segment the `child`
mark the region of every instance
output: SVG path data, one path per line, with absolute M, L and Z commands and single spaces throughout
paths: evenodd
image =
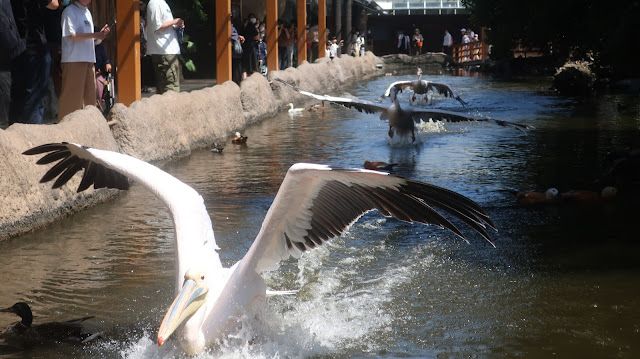
M 91 14 L 87 6 L 92 0 L 76 0 L 63 11 L 61 19 L 62 31 L 62 52 L 61 57 L 62 79 L 62 87 L 59 100 L 58 123 L 67 115 L 74 111 L 96 103 L 96 92 L 94 64 L 96 60 L 94 45 L 94 39 L 103 40 L 111 29 L 106 25 L 98 32 L 93 32 L 94 28 Z

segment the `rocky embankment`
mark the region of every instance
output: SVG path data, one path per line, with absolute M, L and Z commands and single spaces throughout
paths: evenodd
M 74 177 L 67 186 L 52 191 L 51 184 L 40 184 L 39 180 L 50 166 L 35 165 L 38 156 L 24 156 L 21 152 L 40 144 L 65 141 L 125 153 L 150 162 L 160 162 L 175 157 L 188 155 L 192 149 L 204 147 L 216 142 L 223 142 L 236 131 L 250 124 L 272 116 L 295 96 L 299 96 L 277 82 L 269 81 L 276 76 L 308 91 L 325 93 L 338 88 L 345 83 L 359 80 L 365 76 L 377 74 L 380 59 L 370 53 L 362 57 L 342 57 L 332 60 L 324 58 L 312 64 L 304 63 L 298 67 L 270 73 L 268 78 L 256 73 L 238 85 L 230 81 L 212 87 L 185 93 L 170 92 L 137 101 L 127 107 L 118 103 L 112 110 L 107 119 L 93 106 L 74 112 L 55 125 L 37 125 L 15 124 L 0 132 L 0 197 L 0 241 L 47 225 L 60 218 L 117 195 L 117 190 L 88 190 L 78 194 L 76 190 L 81 176 Z

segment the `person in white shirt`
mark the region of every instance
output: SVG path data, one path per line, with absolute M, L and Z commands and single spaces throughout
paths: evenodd
M 170 8 L 164 0 L 150 0 L 147 6 L 146 30 L 147 38 L 147 54 L 151 55 L 156 81 L 156 93 L 161 94 L 169 90 L 180 92 L 180 66 L 179 61 L 180 47 L 177 32 L 185 27 L 184 21 L 178 17 L 174 19 Z
M 445 33 L 443 41 L 443 48 L 442 52 L 448 55 L 451 55 L 451 46 L 453 45 L 453 41 L 452 36 L 446 28 L 444 31 Z
M 89 105 L 95 105 L 95 72 L 94 68 L 95 58 L 94 40 L 103 40 L 110 31 L 110 27 L 106 24 L 99 32 L 95 32 L 91 14 L 87 6 L 92 0 L 76 0 L 63 11 L 61 16 L 62 36 L 61 47 L 62 51 L 61 55 L 62 85 L 59 100 L 58 123 L 68 114 Z

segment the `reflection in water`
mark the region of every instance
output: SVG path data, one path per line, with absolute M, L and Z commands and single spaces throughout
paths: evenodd
M 387 122 L 339 106 L 291 117 L 285 112 L 244 130 L 249 142 L 241 147 L 227 143 L 221 155 L 204 149 L 163 168 L 200 191 L 210 212 L 223 262 L 227 267 L 245 255 L 290 164 L 297 162 L 311 162 L 360 168 L 365 160 L 398 163 L 395 173 L 446 187 L 471 197 L 487 209 L 500 231 L 493 236 L 497 249 L 472 236 L 469 245 L 434 227 L 415 226 L 384 218 L 375 213 L 367 214 L 341 238 L 297 261 L 286 261 L 280 270 L 268 274 L 267 283 L 273 289 L 300 289 L 297 295 L 272 298 L 261 318 L 246 318 L 238 334 L 202 357 L 289 357 L 312 356 L 349 357 L 552 357 L 638 357 L 640 305 L 637 234 L 634 225 L 640 218 L 637 208 L 611 206 L 594 208 L 517 206 L 514 194 L 517 189 L 590 188 L 606 165 L 605 154 L 613 148 L 627 146 L 637 138 L 640 112 L 637 96 L 603 96 L 586 103 L 550 95 L 544 82 L 515 83 L 490 79 L 433 74 L 425 79 L 448 83 L 470 104 L 468 109 L 451 100 L 435 102 L 435 107 L 484 115 L 537 127 L 528 133 L 481 124 L 423 125 L 419 145 L 411 146 L 390 145 Z M 95 315 L 91 330 L 104 332 L 106 340 L 83 347 L 58 346 L 25 350 L 0 346 L 0 354 L 11 352 L 10 357 L 156 358 L 180 356 L 178 346 L 155 346 L 155 333 L 173 294 L 173 228 L 164 205 L 136 184 L 112 202 L 92 208 L 35 233 L 0 244 L 1 308 L 22 300 L 30 302 L 37 322 Z M 365 99 L 375 100 L 391 81 L 415 79 L 415 68 L 400 75 L 380 77 L 344 90 Z M 16 318 L 0 312 L 0 325 L 6 327 Z

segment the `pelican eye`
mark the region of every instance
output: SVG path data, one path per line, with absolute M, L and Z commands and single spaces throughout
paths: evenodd
M 203 275 L 199 278 L 202 280 L 206 279 L 205 278 L 205 276 Z

